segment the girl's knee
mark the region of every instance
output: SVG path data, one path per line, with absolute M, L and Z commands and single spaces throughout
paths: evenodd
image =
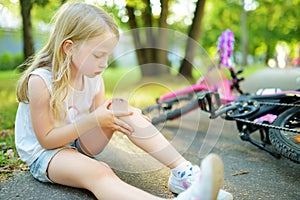
M 109 109 L 113 111 L 127 111 L 129 109 L 129 105 L 127 101 L 121 98 L 115 98 L 113 100 L 112 98 L 112 102 L 111 105 Z
M 125 99 L 119 98 L 114 98 L 116 99 L 112 99 L 112 103 L 109 109 L 116 112 L 117 111 L 129 111 L 139 115 L 142 114 L 142 111 L 139 109 L 130 105 Z
M 105 163 L 94 160 L 95 161 L 93 165 L 94 167 L 89 169 L 89 176 L 86 177 L 84 183 L 83 182 L 84 188 L 85 188 L 93 192 L 94 193 L 101 188 L 101 185 L 108 180 L 117 178 L 117 177 L 111 168 Z
M 97 163 L 95 167 L 94 174 L 97 179 L 108 176 L 115 176 L 114 172 L 113 171 L 106 163 L 102 162 L 96 161 Z

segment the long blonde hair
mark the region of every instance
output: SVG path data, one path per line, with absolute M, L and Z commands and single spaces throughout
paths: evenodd
M 63 103 L 68 93 L 69 82 L 70 78 L 70 68 L 71 56 L 65 54 L 63 50 L 63 43 L 67 40 L 73 40 L 74 44 L 78 44 L 89 39 L 103 35 L 105 33 L 110 32 L 119 37 L 118 27 L 110 15 L 101 9 L 92 5 L 80 2 L 74 3 L 66 3 L 61 7 L 53 18 L 54 26 L 47 43 L 35 56 L 28 61 L 23 63 L 23 66 L 28 67 L 18 82 L 17 87 L 17 101 L 25 103 L 29 103 L 28 92 L 28 82 L 30 73 L 38 68 L 49 67 L 51 68 L 53 79 L 53 89 L 50 100 L 50 105 L 54 119 L 61 122 L 66 116 L 66 112 Z

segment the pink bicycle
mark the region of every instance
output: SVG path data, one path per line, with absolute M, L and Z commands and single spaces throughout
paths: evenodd
M 242 69 L 236 72 L 234 69 L 233 55 L 232 55 L 234 44 L 234 34 L 229 30 L 225 30 L 218 40 L 218 48 L 217 55 L 219 60 L 219 64 L 210 68 L 206 74 L 198 80 L 196 84 L 178 91 L 166 94 L 163 95 L 156 100 L 156 104 L 147 107 L 141 110 L 143 113 L 151 118 L 153 124 L 156 124 L 175 119 L 195 109 L 201 108 L 203 110 L 211 113 L 213 111 L 218 109 L 220 105 L 228 103 L 236 99 L 239 95 L 243 94 L 239 84 L 244 78 L 237 76 L 242 73 Z M 227 78 L 224 68 L 230 71 L 230 78 Z
M 232 62 L 233 39 L 233 33 L 225 30 L 219 38 L 218 54 L 220 57 L 219 65 L 208 70 L 207 74 L 199 79 L 196 84 L 181 90 L 161 96 L 154 105 L 142 109 L 142 112 L 147 115 L 152 119 L 152 123 L 156 124 L 175 119 L 195 109 L 201 109 L 209 113 L 212 120 L 220 116 L 226 120 L 232 120 L 236 122 L 237 129 L 240 133 L 240 137 L 243 141 L 247 141 L 260 149 L 265 151 L 277 158 L 285 157 L 296 163 L 300 163 L 300 113 L 299 109 L 300 103 L 300 90 L 292 90 L 282 91 L 278 88 L 263 88 L 257 91 L 256 94 L 244 94 L 240 88 L 239 83 L 244 79 L 236 77 L 243 71 L 235 72 Z M 260 133 L 260 141 L 251 137 L 254 132 Z M 227 79 L 223 69 L 229 69 L 231 78 Z

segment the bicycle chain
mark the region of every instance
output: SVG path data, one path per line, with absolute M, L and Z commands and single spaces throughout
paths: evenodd
M 273 125 L 269 124 L 260 123 L 251 121 L 250 120 L 246 120 L 241 118 L 234 118 L 235 121 L 243 122 L 244 123 L 259 126 L 264 128 L 275 129 L 284 131 L 291 132 L 295 133 L 300 134 L 300 130 L 295 129 L 291 129 L 283 127 Z M 280 106 L 299 107 L 300 107 L 300 104 L 295 104 L 281 103 L 265 102 L 257 101 L 260 105 L 262 104 L 266 105 L 270 105 L 271 106 L 273 105 Z

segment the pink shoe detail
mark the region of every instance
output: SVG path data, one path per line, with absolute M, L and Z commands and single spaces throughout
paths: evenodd
M 182 183 L 184 188 L 187 189 L 189 187 L 187 183 L 188 182 L 184 182 Z

